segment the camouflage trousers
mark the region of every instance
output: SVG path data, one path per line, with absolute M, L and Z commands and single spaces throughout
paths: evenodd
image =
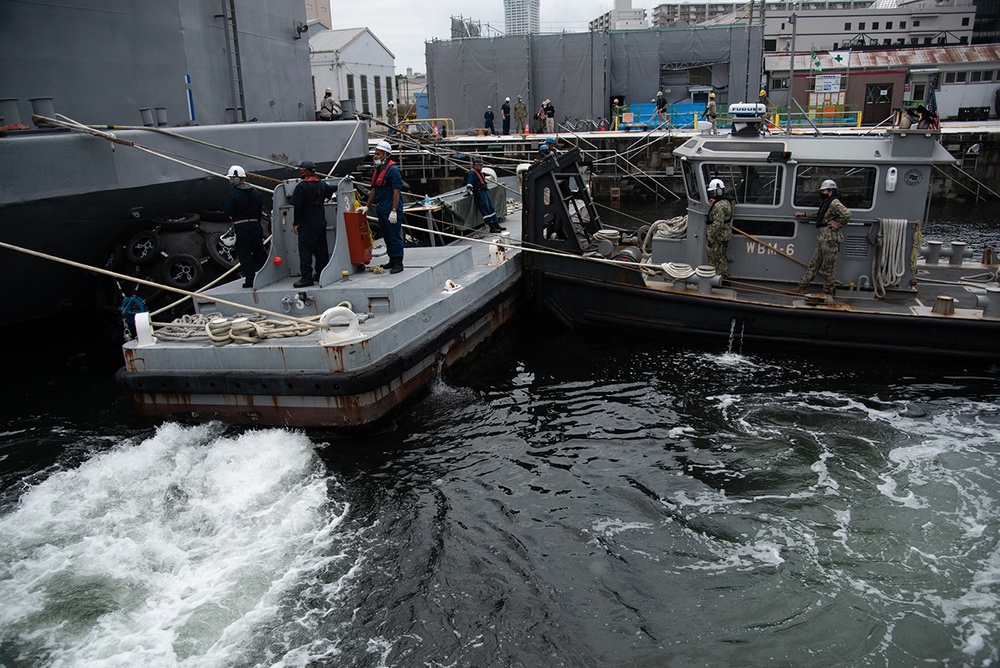
M 816 249 L 808 267 L 798 285 L 805 289 L 817 274 L 822 274 L 824 278 L 823 291 L 828 294 L 833 294 L 836 286 L 836 263 L 845 237 L 840 229 L 835 230 L 830 227 L 822 227 L 818 232 Z
M 718 239 L 713 243 L 708 244 L 707 249 L 707 257 L 708 261 L 715 269 L 716 273 L 726 279 L 730 278 L 727 256 L 728 248 L 728 239 Z

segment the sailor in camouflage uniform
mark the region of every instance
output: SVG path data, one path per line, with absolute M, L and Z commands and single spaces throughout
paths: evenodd
M 726 279 L 730 278 L 727 256 L 728 250 L 728 244 L 732 236 L 731 223 L 734 209 L 732 199 L 726 196 L 723 181 L 719 179 L 712 179 L 707 189 L 710 206 L 707 229 L 707 251 L 708 261 L 715 269 L 716 273 Z
M 851 214 L 848 208 L 840 201 L 837 186 L 833 180 L 827 179 L 822 182 L 820 190 L 821 201 L 817 215 L 816 223 L 818 228 L 816 249 L 808 267 L 794 292 L 801 294 L 807 292 L 808 286 L 817 273 L 824 275 L 823 291 L 830 295 L 835 295 L 836 279 L 836 262 L 844 240 L 842 227 L 850 221 Z M 807 216 L 802 212 L 795 212 L 797 217 Z

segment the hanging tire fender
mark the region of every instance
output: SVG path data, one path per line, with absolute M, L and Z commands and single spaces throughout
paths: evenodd
M 171 214 L 160 216 L 156 216 L 152 218 L 152 222 L 156 225 L 161 227 L 165 230 L 181 230 L 192 229 L 201 221 L 201 217 L 197 214 L 189 212 L 182 212 L 180 213 Z
M 235 251 L 235 247 L 226 245 L 222 240 L 224 232 L 214 232 L 208 236 L 205 242 L 206 251 L 210 259 L 221 268 L 225 269 L 229 269 L 233 267 L 239 262 Z
M 162 246 L 162 242 L 158 234 L 154 231 L 150 230 L 146 230 L 138 233 L 129 239 L 125 244 L 124 249 L 125 257 L 131 262 L 137 265 L 143 265 L 151 262 L 158 258 Z
M 204 271 L 200 261 L 192 255 L 182 253 L 169 256 L 165 259 L 163 264 L 164 282 L 171 287 L 188 290 L 198 287 L 202 283 L 204 276 Z

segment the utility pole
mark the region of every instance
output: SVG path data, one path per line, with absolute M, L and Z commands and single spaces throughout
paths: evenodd
M 795 50 L 796 28 L 796 15 L 794 12 L 789 19 L 792 26 L 792 35 L 790 44 L 789 57 L 788 98 L 788 102 L 786 116 L 786 133 L 790 134 L 790 119 L 793 100 L 793 86 L 794 66 Z

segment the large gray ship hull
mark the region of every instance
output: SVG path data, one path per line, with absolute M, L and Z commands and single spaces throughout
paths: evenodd
M 322 169 L 342 176 L 355 168 L 368 154 L 366 129 L 353 121 L 335 122 L 250 123 L 199 127 L 170 128 L 168 134 L 147 130 L 114 131 L 116 138 L 156 150 L 160 155 L 85 134 L 68 131 L 9 132 L 0 137 L 0 241 L 90 266 L 103 266 L 114 246 L 156 218 L 184 212 L 215 211 L 221 209 L 230 185 L 225 179 L 195 168 L 222 175 L 231 164 L 239 163 L 250 173 L 279 180 L 296 174 L 290 166 L 309 158 Z M 0 317 L 0 327 L 97 305 L 97 274 L 13 250 L 0 249 L 0 299 L 5 306 Z M 193 139 L 263 158 L 256 159 L 186 140 Z

